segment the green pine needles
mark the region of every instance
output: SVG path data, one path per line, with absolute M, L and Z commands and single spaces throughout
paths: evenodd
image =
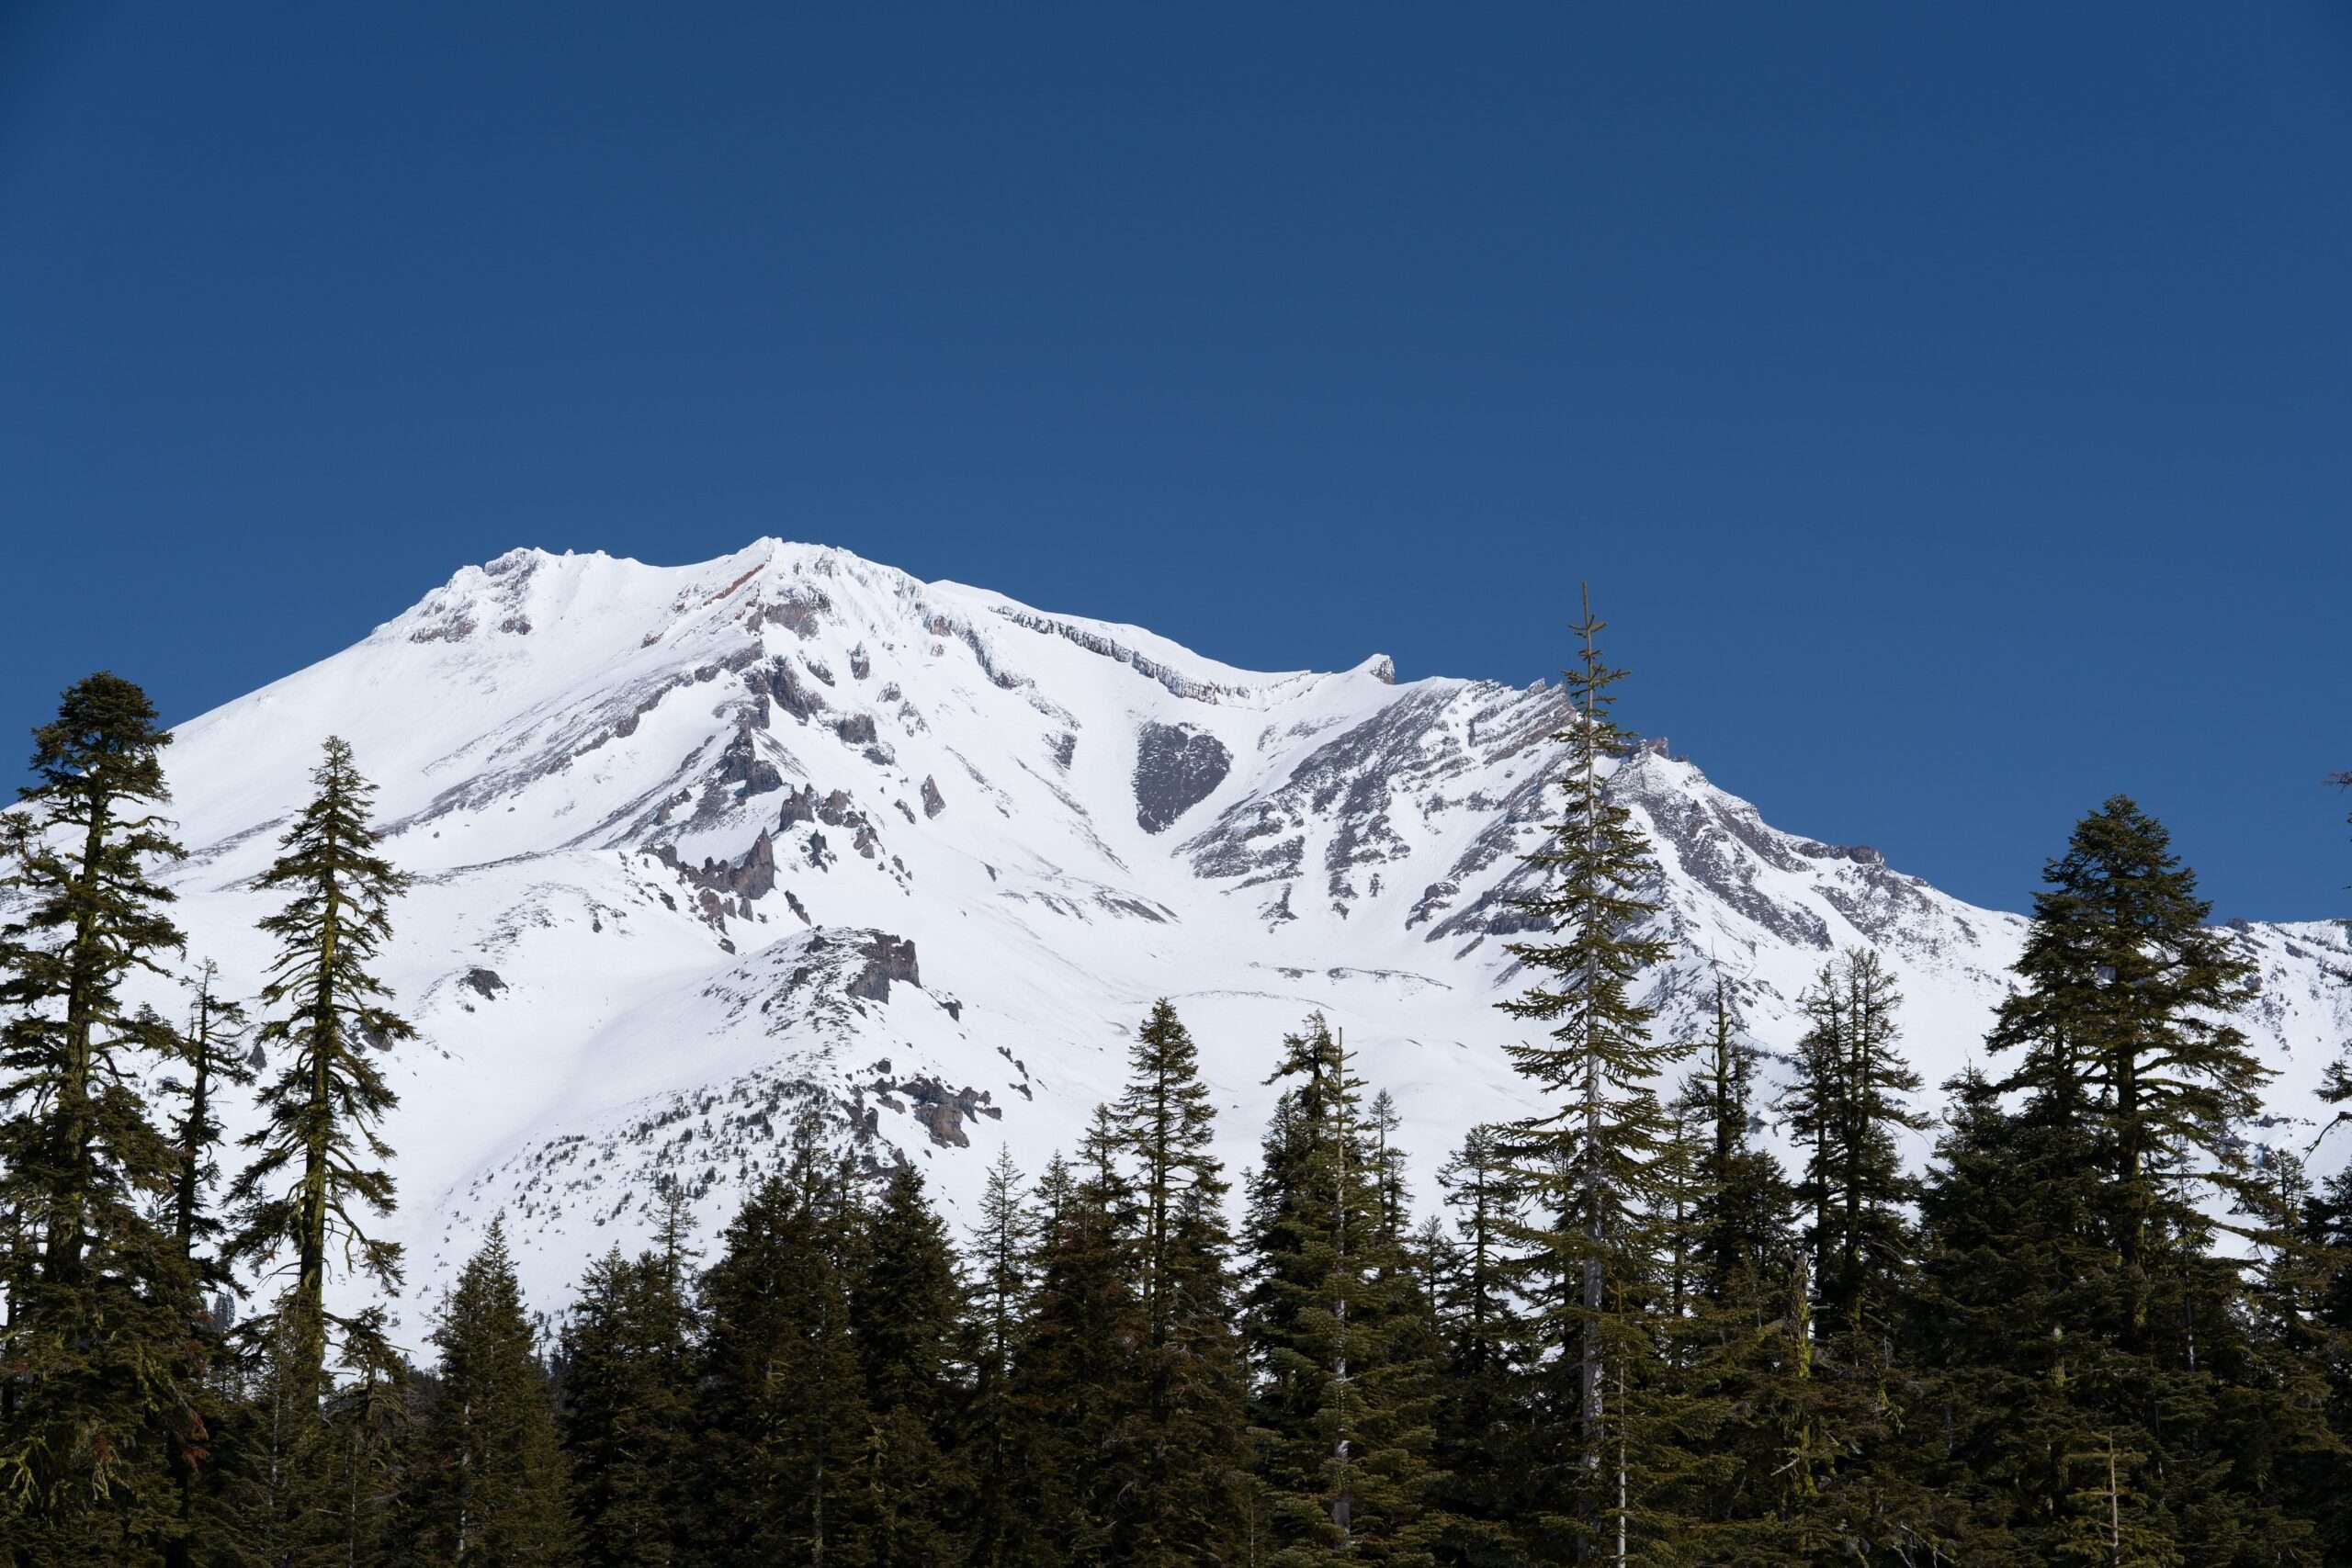
M 399 1247 L 368 1235 L 368 1223 L 394 1207 L 394 1181 L 383 1164 L 392 1154 L 375 1130 L 397 1098 L 370 1055 L 413 1036 L 413 1029 L 389 1009 L 390 993 L 370 969 L 390 934 L 390 907 L 407 881 L 379 852 L 369 813 L 375 787 L 359 774 L 349 744 L 330 737 L 312 779 L 315 795 L 281 840 L 281 854 L 258 880 L 261 887 L 288 896 L 284 908 L 259 923 L 280 945 L 260 999 L 268 1015 L 257 1032 L 258 1044 L 284 1064 L 259 1096 L 267 1123 L 243 1141 L 257 1153 L 232 1191 L 246 1212 L 234 1251 L 289 1279 L 281 1307 L 311 1344 L 301 1354 L 321 1364 L 332 1329 L 359 1337 L 362 1356 L 378 1356 L 373 1323 L 329 1313 L 324 1297 L 330 1263 L 339 1264 L 388 1289 L 400 1280 Z

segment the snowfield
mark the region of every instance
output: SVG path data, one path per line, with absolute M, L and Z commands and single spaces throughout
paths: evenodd
M 269 953 L 252 925 L 272 904 L 253 889 L 329 732 L 349 739 L 379 794 L 387 852 L 414 878 L 384 973 L 420 1034 L 390 1062 L 401 1210 L 387 1228 L 409 1248 L 401 1337 L 420 1340 L 429 1303 L 502 1212 L 535 1305 L 558 1309 L 587 1258 L 643 1239 L 662 1175 L 693 1192 L 707 1247 L 804 1109 L 919 1165 L 959 1227 L 1000 1145 L 1033 1174 L 1121 1084 L 1129 1035 L 1154 998 L 1170 997 L 1200 1043 L 1232 1172 L 1252 1160 L 1279 1037 L 1317 1009 L 1345 1032 L 1368 1079 L 1397 1096 L 1426 1206 L 1434 1167 L 1473 1124 L 1528 1108 L 1498 1048 L 1515 1027 L 1492 1006 L 1519 985 L 1503 946 L 1522 920 L 1508 901 L 1547 809 L 1560 693 L 1448 678 L 1398 684 L 1385 657 L 1340 673 L 1258 673 L 1217 663 L 1139 628 L 1038 612 L 982 590 L 915 579 L 838 550 L 765 539 L 729 558 L 683 569 L 523 549 L 464 571 L 357 645 L 182 727 L 165 759 L 189 860 L 172 874 L 191 949 L 251 993 Z M 1781 833 L 1689 764 L 1647 748 L 1611 780 L 1653 835 L 1674 959 L 1653 978 L 1664 1030 L 1696 1032 L 1722 973 L 1746 1033 L 1774 1054 L 1793 1043 L 1797 994 L 1838 948 L 1873 946 L 1901 981 L 1908 1053 L 1932 1087 L 1972 1056 L 2025 930 L 2021 917 L 1967 906 L 1857 850 Z M 2346 1037 L 2352 998 L 2325 971 L 2352 958 L 2340 929 L 2315 924 L 2237 928 L 2262 971 L 2251 1032 L 2279 1076 L 2265 1142 L 2308 1144 L 2317 1076 Z

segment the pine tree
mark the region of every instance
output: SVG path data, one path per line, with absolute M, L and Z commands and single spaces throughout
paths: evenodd
M 1563 817 L 1526 863 L 1545 879 L 1542 890 L 1517 903 L 1553 940 L 1511 943 L 1507 950 L 1533 974 L 1527 989 L 1502 1006 L 1511 1016 L 1549 1026 L 1542 1040 L 1508 1044 L 1507 1055 L 1544 1098 L 1548 1108 L 1509 1127 L 1506 1148 L 1532 1199 L 1524 1236 L 1543 1271 L 1532 1282 L 1538 1344 L 1531 1367 L 1544 1384 L 1535 1416 L 1539 1429 L 1561 1433 L 1567 1448 L 1538 1462 L 1560 1478 L 1552 1501 L 1539 1508 L 1530 1533 L 1539 1556 L 1568 1551 L 1582 1561 L 1671 1561 L 1682 1530 L 1664 1499 L 1681 1476 L 1674 1433 L 1688 1416 L 1657 1384 L 1659 1213 L 1671 1201 L 1668 1165 L 1675 1128 L 1658 1096 L 1658 1080 L 1689 1048 L 1651 1039 L 1652 1010 L 1632 994 L 1637 978 L 1667 957 L 1667 944 L 1640 931 L 1657 909 L 1643 890 L 1657 873 L 1630 808 L 1609 793 L 1604 764 L 1628 752 L 1632 739 L 1611 716 L 1621 672 L 1604 663 L 1588 593 L 1579 625 L 1580 662 L 1564 676 L 1572 720 L 1555 738 L 1566 747 Z
M 386 1290 L 400 1282 L 399 1247 L 368 1234 L 368 1218 L 391 1213 L 393 1179 L 379 1163 L 392 1155 L 375 1129 L 398 1099 L 368 1052 L 413 1037 L 412 1027 L 389 1010 L 390 993 L 368 969 L 390 934 L 390 904 L 408 883 L 379 853 L 369 814 L 375 788 L 357 773 L 348 743 L 330 737 L 312 776 L 315 795 L 280 841 L 282 852 L 256 886 L 290 895 L 284 909 L 259 923 L 280 944 L 260 999 L 270 1015 L 257 1032 L 257 1043 L 286 1064 L 259 1097 L 267 1122 L 243 1141 L 258 1153 L 232 1192 L 248 1213 L 234 1247 L 238 1257 L 269 1264 L 291 1251 L 291 1283 L 280 1304 L 296 1337 L 287 1343 L 322 1378 L 332 1333 L 344 1336 L 362 1359 L 390 1358 L 366 1341 L 362 1319 L 336 1316 L 324 1304 L 329 1256 L 356 1258 L 362 1274 Z
M 1075 1167 L 1056 1156 L 1039 1180 L 1030 1225 L 1035 1243 L 1028 1270 L 1035 1285 L 1010 1387 L 1017 1451 L 1028 1459 L 1018 1495 L 1024 1529 L 1005 1551 L 1006 1561 L 1045 1568 L 1114 1562 L 1113 1538 L 1122 1495 L 1128 1485 L 1127 1439 L 1142 1399 L 1140 1381 L 1143 1332 L 1134 1261 L 1136 1228 L 1133 1190 L 1118 1166 L 1118 1132 L 1105 1106 L 1098 1110 Z
M 1901 998 L 1875 952 L 1855 948 L 1824 967 L 1803 1000 L 1812 1023 L 1796 1055 L 1797 1073 L 1781 1104 L 1808 1155 L 1795 1191 L 1813 1222 L 1806 1229 L 1811 1298 L 1804 1309 L 1811 1343 L 1799 1350 L 1799 1386 L 1786 1389 L 1793 1442 L 1786 1474 L 1798 1484 L 1793 1507 L 1807 1516 L 1802 1530 L 1878 1543 L 1902 1532 L 1914 1503 L 1887 1447 L 1900 1418 L 1892 1331 L 1917 1258 L 1910 1213 L 1917 1185 L 1905 1169 L 1898 1135 L 1925 1129 L 1928 1120 L 1910 1104 L 1921 1083 L 1897 1047 Z
M 578 1302 L 563 1331 L 560 1429 L 571 1467 L 571 1498 L 582 1568 L 660 1568 L 682 1561 L 688 1535 L 695 1324 L 684 1199 L 674 1185 L 664 1184 L 662 1224 L 656 1247 L 629 1260 L 613 1248 L 583 1275 Z
M 338 1367 L 369 1388 L 396 1386 L 401 1368 L 376 1308 L 341 1314 L 327 1306 L 329 1258 L 355 1260 L 363 1278 L 387 1291 L 401 1281 L 399 1247 L 368 1234 L 371 1219 L 392 1211 L 394 1181 L 381 1163 L 391 1156 L 375 1128 L 397 1100 L 368 1052 L 413 1035 L 369 967 L 390 935 L 390 905 L 407 882 L 379 853 L 369 817 L 374 787 L 357 773 L 348 744 L 330 737 L 311 778 L 315 795 L 280 840 L 280 853 L 256 885 L 287 895 L 283 909 L 258 923 L 278 944 L 260 998 L 266 1015 L 254 1040 L 282 1066 L 257 1098 L 266 1121 L 242 1142 L 256 1154 L 230 1189 L 242 1217 L 228 1253 L 283 1283 L 270 1311 L 240 1325 L 241 1338 L 260 1363 L 269 1451 L 249 1529 L 266 1552 L 287 1562 L 331 1561 L 347 1554 L 348 1534 L 333 1526 L 347 1465 L 326 1422 Z
M 719 1258 L 703 1282 L 705 1333 L 694 1423 L 703 1440 L 696 1463 L 707 1518 L 725 1520 L 725 1529 L 700 1531 L 699 1560 L 717 1568 L 762 1568 L 775 1562 L 857 1563 L 849 1527 L 871 1421 L 848 1308 L 859 1218 L 851 1173 L 824 1152 L 813 1124 L 796 1129 L 788 1168 L 752 1192 L 726 1233 Z
M 2186 1220 L 2186 1186 L 2201 1181 L 2233 1198 L 2247 1191 L 2251 1174 L 2233 1130 L 2258 1111 L 2260 1089 L 2269 1077 L 2229 1017 L 2250 998 L 2251 966 L 2226 934 L 2205 927 L 2211 907 L 2195 894 L 2195 878 L 2170 852 L 2168 833 L 2129 799 L 2118 795 L 2076 825 L 2066 854 L 2049 863 L 2025 953 L 2015 967 L 2030 988 L 2004 1003 L 1989 1043 L 1994 1052 L 2021 1055 L 2007 1086 L 2063 1101 L 2094 1134 L 2108 1235 L 2118 1254 L 2126 1348 L 2148 1342 L 2153 1247 Z
M 155 1013 L 128 1008 L 122 987 L 138 975 L 163 975 L 162 955 L 184 945 L 151 867 L 183 854 L 158 811 L 169 799 L 159 755 L 170 739 L 138 686 L 102 671 L 67 690 L 54 720 L 38 728 L 10 886 L 19 897 L 19 915 L 0 934 L 0 1198 L 16 1231 L 6 1287 L 9 1311 L 0 1351 L 0 1534 L 19 1564 L 125 1561 L 179 1536 L 177 1493 L 166 1472 L 175 1444 L 194 1438 L 193 1387 L 200 1371 L 187 1320 L 194 1281 L 174 1238 L 151 1216 L 170 1190 L 175 1152 L 139 1089 L 145 1063 L 172 1055 L 171 1031 Z
M 420 1437 L 414 1517 L 428 1558 L 458 1568 L 548 1568 L 570 1562 L 571 1545 L 564 1470 L 545 1371 L 538 1359 L 501 1220 L 493 1222 L 481 1248 L 460 1273 L 432 1337 L 440 1353 L 438 1385 Z
M 1682 1378 L 1723 1407 L 1702 1486 L 1712 1562 L 1736 1568 L 1812 1562 L 1828 1544 L 1814 1518 L 1814 1486 L 1826 1440 L 1815 1386 L 1805 1271 L 1793 1232 L 1795 1195 L 1773 1154 L 1754 1143 L 1757 1049 L 1735 1029 L 1728 990 L 1718 978 L 1712 1029 L 1677 1104 L 1686 1121 L 1690 1199 L 1679 1226 L 1686 1279 L 1673 1337 Z
M 232 1288 L 226 1260 L 206 1250 L 218 1246 L 227 1228 L 209 1204 L 220 1174 L 216 1152 L 223 1133 L 217 1100 L 225 1089 L 242 1089 L 253 1083 L 255 1074 L 244 1049 L 250 1022 L 245 1006 L 222 992 L 217 964 L 207 960 L 187 985 L 191 994 L 187 1025 L 174 1040 L 176 1070 L 157 1086 L 164 1097 L 178 1101 L 180 1111 L 168 1127 L 177 1159 L 169 1212 L 174 1237 L 205 1290 L 218 1292 Z
M 2261 1372 L 2242 1266 L 2214 1250 L 2217 1220 L 2199 1193 L 2259 1205 L 2259 1180 L 2233 1129 L 2256 1111 L 2264 1072 L 2229 1017 L 2245 998 L 2247 969 L 2226 934 L 2204 927 L 2208 909 L 2157 824 L 2120 795 L 2077 824 L 2066 854 L 2052 862 L 2018 972 L 2027 987 L 2001 1007 L 1989 1043 L 2018 1063 L 2000 1086 L 1968 1086 L 1923 1211 L 1933 1245 L 1928 1284 L 1933 1353 L 1958 1391 L 1943 1399 L 1965 1467 L 1950 1486 L 1978 1491 L 1985 1541 L 2005 1540 L 2021 1560 L 2148 1562 L 2290 1560 L 2307 1548 L 2302 1526 L 2229 1474 L 2257 1427 L 2288 1422 Z
M 952 1245 L 924 1196 L 921 1174 L 903 1163 L 891 1170 L 865 1224 L 860 1267 L 848 1293 L 853 1338 L 865 1381 L 869 1426 L 858 1463 L 859 1505 L 855 1511 L 860 1548 L 869 1562 L 922 1568 L 956 1560 L 956 1524 L 967 1506 L 967 1477 L 948 1439 L 964 1392 L 957 1359 L 963 1290 Z
M 1029 1532 L 1021 1510 L 1023 1479 L 1031 1466 L 1015 1394 L 1015 1369 L 1023 1356 L 1034 1283 L 1032 1244 L 1035 1223 L 1023 1208 L 1020 1173 L 1005 1149 L 990 1167 L 970 1241 L 975 1273 L 965 1337 L 972 1371 L 972 1390 L 961 1420 L 961 1442 L 969 1477 L 969 1505 L 964 1524 L 974 1568 L 1002 1568 L 1021 1561 L 1020 1544 Z
M 2297 1227 L 2306 1268 L 2296 1280 L 2295 1331 L 2302 1343 L 2303 1372 L 2317 1383 L 2312 1391 L 2334 1444 L 2352 1447 L 2352 1167 L 2339 1170 L 2302 1196 Z M 2325 1461 L 2299 1464 L 2308 1513 L 2314 1517 L 2326 1561 L 2352 1560 L 2352 1495 L 2343 1487 L 2341 1464 Z
M 1445 1519 L 1447 1560 L 1488 1567 L 1520 1561 L 1510 1545 L 1510 1526 L 1524 1506 L 1531 1466 L 1522 1461 L 1533 1432 L 1523 1397 L 1530 1332 L 1521 1310 L 1522 1265 L 1512 1245 L 1522 1227 L 1523 1194 L 1507 1167 L 1496 1129 L 1476 1126 L 1437 1175 L 1446 1205 L 1453 1213 L 1453 1235 L 1432 1261 L 1438 1326 L 1444 1359 L 1432 1457 L 1441 1477 L 1435 1496 Z
M 1253 1191 L 1253 1297 L 1261 1305 L 1250 1335 L 1263 1398 L 1254 1424 L 1264 1433 L 1261 1478 L 1272 1493 L 1272 1520 L 1283 1547 L 1271 1561 L 1301 1568 L 1344 1562 L 1427 1562 L 1440 1525 L 1429 1503 L 1435 1478 L 1430 1461 L 1436 1398 L 1431 1324 L 1404 1243 L 1401 1179 L 1385 1140 L 1394 1117 L 1368 1117 L 1343 1043 L 1317 1015 L 1287 1042 L 1278 1078 L 1299 1076 L 1305 1085 L 1286 1094 L 1268 1134 L 1267 1169 Z
M 166 1562 L 175 1568 L 204 1548 L 219 1551 L 224 1532 L 220 1492 L 210 1472 L 215 1433 L 230 1416 L 225 1335 L 236 1284 L 226 1262 L 215 1249 L 226 1228 L 210 1205 L 219 1173 L 216 1151 L 222 1136 L 217 1100 L 224 1087 L 243 1088 L 254 1076 L 242 1050 L 248 1022 L 243 1006 L 221 993 L 217 966 L 208 960 L 187 984 L 191 994 L 187 1025 L 173 1034 L 175 1069 L 157 1085 L 160 1094 L 178 1106 L 167 1127 L 175 1151 L 175 1168 L 167 1213 L 189 1294 L 184 1308 L 198 1360 L 188 1395 L 189 1408 L 173 1442 L 170 1465 L 178 1495 L 179 1526 Z
M 1120 1149 L 1134 1161 L 1138 1228 L 1134 1257 L 1142 1333 L 1137 1369 L 1142 1402 L 1121 1442 L 1129 1482 L 1116 1524 L 1116 1548 L 1137 1565 L 1213 1562 L 1222 1560 L 1243 1480 L 1242 1373 L 1221 1164 L 1210 1153 L 1214 1117 L 1206 1085 L 1198 1077 L 1197 1050 L 1172 1008 L 1163 998 L 1149 1012 L 1130 1052 L 1130 1079 L 1114 1111 Z

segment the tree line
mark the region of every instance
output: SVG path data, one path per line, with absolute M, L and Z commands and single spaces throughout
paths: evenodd
M 1724 984 L 1695 1040 L 1657 1027 L 1657 871 L 1635 818 L 1604 784 L 1629 745 L 1589 604 L 1567 685 L 1558 815 L 1533 855 L 1510 1059 L 1529 1085 L 1525 1117 L 1474 1130 L 1416 1195 L 1405 1115 L 1322 1017 L 1307 1017 L 1270 1052 L 1273 1111 L 1238 1183 L 1211 1153 L 1214 1115 L 1190 1032 L 1164 1000 L 1133 1032 L 1125 1089 L 1041 1171 L 994 1163 L 967 1235 L 950 1234 L 914 1168 L 801 1125 L 720 1235 L 698 1238 L 673 1189 L 650 1247 L 594 1261 L 551 1336 L 528 1314 L 498 1224 L 438 1307 L 427 1358 L 405 1354 L 377 1311 L 337 1312 L 337 1299 L 401 1283 L 380 1055 L 411 1032 L 373 973 L 404 879 L 380 852 L 351 749 L 331 739 L 261 886 L 284 901 L 261 925 L 277 952 L 256 998 L 232 998 L 172 921 L 164 732 L 136 685 L 102 672 L 66 692 L 9 829 L 10 916 L 0 941 L 0 1555 L 17 1567 L 159 1562 L 176 1568 L 751 1568 L 754 1565 L 1669 1564 L 2269 1565 L 2352 1562 L 2352 1173 L 2313 1181 L 2298 1153 L 2254 1141 L 2268 1075 L 2233 1021 L 2253 998 L 2253 970 L 2151 817 L 2120 795 L 2084 817 L 2054 860 L 1981 1063 L 1928 1095 L 1902 1050 L 1904 998 L 1870 950 L 1834 956 L 1808 989 L 1776 1092 Z M 128 1001 L 157 976 L 188 987 L 179 1017 Z M 251 1094 L 259 1129 L 227 1148 L 220 1107 Z M 2352 1107 L 2352 1067 L 2335 1063 L 2324 1093 Z M 1760 1137 L 1770 1116 L 1788 1135 L 1786 1164 Z

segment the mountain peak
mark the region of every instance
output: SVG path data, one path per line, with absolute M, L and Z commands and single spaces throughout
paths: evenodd
M 169 761 L 190 860 L 175 874 L 187 929 L 233 985 L 257 989 L 268 959 L 252 881 L 302 796 L 320 737 L 343 734 L 376 783 L 387 853 L 413 878 L 384 968 L 418 1034 L 386 1066 L 403 1100 L 386 1134 L 402 1156 L 405 1225 L 424 1293 L 494 1212 L 513 1213 L 526 1280 L 550 1304 L 590 1253 L 641 1235 L 655 1177 L 680 1177 L 713 1231 L 801 1114 L 875 1159 L 926 1163 L 951 1213 L 969 1200 L 997 1147 L 1035 1171 L 1117 1087 L 1128 1032 L 1156 998 L 1172 999 L 1201 1043 L 1227 1160 L 1246 1163 L 1266 1108 L 1266 1053 L 1310 1010 L 1346 1027 L 1367 1073 L 1412 1110 L 1404 1136 L 1426 1171 L 1475 1123 L 1523 1113 L 1530 1101 L 1499 1050 L 1517 1027 L 1492 1005 L 1519 984 L 1510 944 L 1536 927 L 1523 904 L 1539 874 L 1523 860 L 1555 817 L 1564 694 L 1436 676 L 1401 684 L 1385 654 L 1337 674 L 1241 670 L 1139 626 L 1034 608 L 992 591 L 917 579 L 824 545 L 770 539 L 686 567 L 523 548 L 462 570 L 358 645 L 183 727 Z M 1668 963 L 1643 982 L 1663 1035 L 1691 1030 L 1721 975 L 1748 1034 L 1770 1051 L 1794 1041 L 1800 994 L 1826 956 L 1853 944 L 1879 950 L 1911 1000 L 1910 1047 L 1931 1082 L 1973 1050 L 2025 929 L 2017 916 L 1969 908 L 1860 851 L 1781 832 L 1656 741 L 1616 768 L 1611 784 L 1653 841 Z M 2346 956 L 2340 931 L 2259 927 L 2246 940 L 2267 967 L 2258 1038 L 2295 1094 L 2325 1057 L 2316 966 Z

